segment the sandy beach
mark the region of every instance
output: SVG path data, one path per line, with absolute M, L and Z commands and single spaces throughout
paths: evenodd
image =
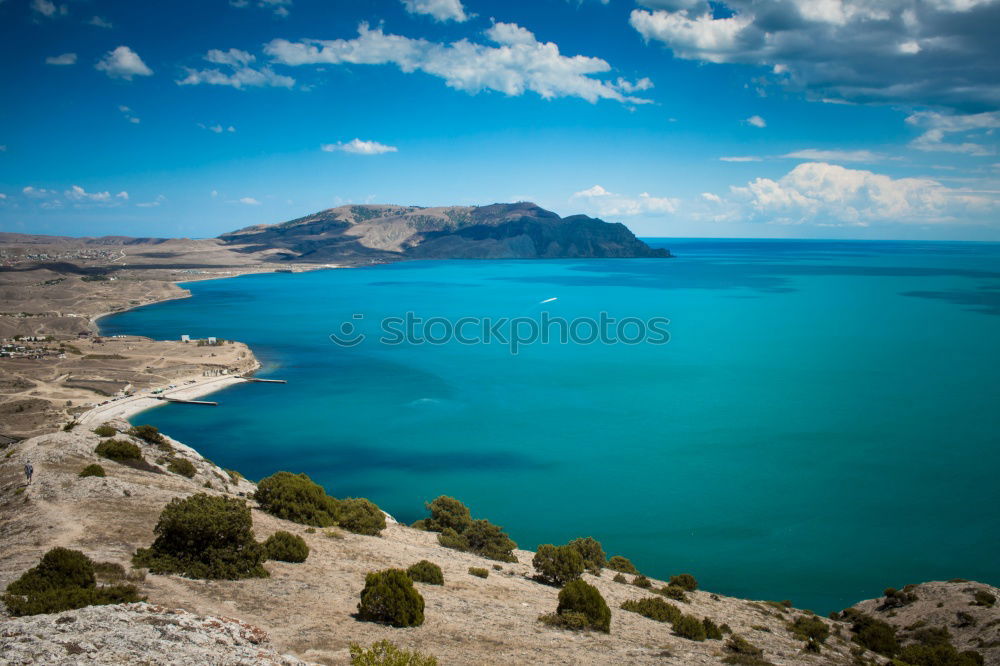
M 168 404 L 167 401 L 160 400 L 147 394 L 143 394 L 120 399 L 105 405 L 99 405 L 79 416 L 77 421 L 81 424 L 92 424 L 97 425 L 116 418 L 127 419 L 138 413 L 157 406 Z M 182 399 L 194 399 L 220 390 L 234 384 L 246 381 L 244 377 L 232 376 L 221 376 L 201 379 L 162 393 L 161 396 Z

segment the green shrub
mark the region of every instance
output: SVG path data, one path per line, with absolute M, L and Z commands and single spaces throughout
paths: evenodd
M 583 561 L 585 568 L 591 570 L 598 570 L 604 567 L 607 563 L 605 554 L 600 543 L 591 537 L 573 539 L 566 545 L 576 550 L 580 555 Z
M 350 648 L 351 666 L 437 666 L 438 662 L 435 657 L 423 655 L 414 651 L 401 650 L 387 640 L 383 640 L 372 644 L 370 648 L 366 649 L 357 644 L 351 643 Z
M 461 535 L 451 528 L 444 528 L 438 538 L 439 545 L 465 552 L 470 552 L 489 559 L 506 562 L 517 562 L 516 558 L 512 552 L 516 545 L 499 527 L 486 520 L 475 520 Z
M 815 641 L 822 644 L 830 634 L 830 629 L 822 620 L 815 616 L 799 616 L 793 622 L 788 624 L 786 627 L 792 634 L 804 641 Z
M 277 531 L 266 540 L 263 545 L 267 559 L 292 563 L 300 563 L 306 561 L 309 554 L 309 548 L 303 539 L 286 531 Z
M 84 467 L 78 474 L 79 477 L 105 477 L 106 475 L 104 468 L 100 465 L 95 463 L 96 464 L 90 464 Z
M 189 460 L 181 458 L 175 458 L 170 460 L 167 468 L 169 472 L 174 473 L 189 478 L 193 478 L 196 473 L 196 468 Z
M 294 474 L 284 471 L 280 471 L 260 481 L 254 497 L 262 510 L 277 517 L 302 524 L 328 528 L 337 522 L 337 501 L 332 497 L 328 496 L 322 487 L 315 483 L 305 474 Z
M 468 569 L 468 573 L 474 576 L 479 577 L 484 579 L 489 576 L 489 572 L 487 569 L 479 567 L 471 567 Z
M 577 613 L 584 616 L 586 623 L 585 627 L 609 634 L 611 613 L 609 608 L 597 588 L 577 578 L 577 580 L 569 581 L 559 593 L 558 600 L 557 614 Z
M 416 590 L 410 577 L 401 569 L 389 569 L 367 574 L 358 609 L 358 619 L 401 627 L 420 626 L 424 620 L 424 601 L 420 593 Z
M 707 640 L 721 640 L 723 637 L 723 633 L 720 627 L 712 620 L 706 617 L 702 621 L 705 631 Z
M 698 588 L 698 584 L 695 578 L 690 574 L 685 573 L 685 574 L 676 575 L 670 577 L 669 584 L 672 586 L 678 587 L 686 591 L 691 592 Z
M 882 610 L 902 607 L 917 601 L 918 597 L 911 591 L 914 586 L 907 586 L 901 591 L 891 587 L 884 590 L 885 601 L 882 606 Z
M 902 648 L 899 654 L 899 661 L 911 666 L 982 666 L 984 659 L 980 653 L 970 650 L 959 653 L 957 649 L 949 643 L 932 645 L 912 644 Z
M 621 604 L 621 608 L 627 611 L 634 612 L 659 622 L 667 622 L 672 623 L 678 620 L 682 614 L 680 610 L 675 606 L 657 597 L 652 597 L 639 600 L 627 600 Z
M 705 628 L 702 622 L 695 617 L 690 615 L 683 615 L 673 622 L 673 629 L 675 634 L 681 637 L 694 641 L 703 641 L 707 639 Z
M 132 460 L 137 461 L 142 460 L 142 454 L 140 448 L 136 445 L 130 442 L 123 440 L 108 439 L 100 443 L 95 449 L 96 454 L 105 458 L 119 462 L 128 461 Z
M 638 574 L 639 572 L 629 560 L 623 556 L 615 555 L 608 560 L 607 566 L 611 569 L 622 573 L 634 575 Z
M 853 640 L 860 645 L 874 652 L 890 658 L 896 655 L 899 650 L 899 644 L 896 634 L 896 629 L 887 623 L 855 610 L 849 609 L 844 611 L 844 618 L 852 622 L 851 630 L 854 634 Z
M 681 588 L 674 585 L 666 585 L 655 591 L 666 597 L 676 601 L 687 602 L 687 597 L 685 591 Z
M 471 512 L 463 503 L 454 498 L 442 495 L 429 503 L 424 503 L 431 515 L 427 518 L 417 521 L 413 526 L 421 529 L 439 532 L 449 528 L 458 533 L 464 532 L 472 523 Z
M 147 568 L 154 573 L 174 573 L 201 579 L 236 579 L 269 576 L 262 565 L 267 556 L 264 547 L 255 541 L 252 532 L 252 518 L 250 510 L 242 500 L 199 493 L 184 499 L 174 499 L 164 508 L 154 529 L 155 540 L 149 549 L 139 549 L 133 559 L 134 566 Z
M 533 566 L 537 572 L 536 579 L 543 583 L 560 587 L 571 580 L 579 579 L 584 570 L 583 560 L 578 550 L 569 546 L 556 546 L 549 544 L 544 544 L 539 546 L 537 551 L 532 561 Z
M 649 589 L 653 586 L 651 582 L 645 575 L 640 574 L 635 576 L 631 584 L 642 589 Z
M 363 498 L 348 498 L 338 502 L 336 514 L 338 525 L 351 532 L 364 535 L 377 536 L 386 526 L 384 513 L 372 502 Z
M 414 582 L 418 582 L 435 585 L 444 585 L 443 573 L 440 566 L 427 560 L 422 560 L 408 567 L 407 573 Z
M 729 638 L 725 645 L 726 650 L 735 654 L 743 655 L 751 657 L 759 658 L 763 656 L 763 650 L 755 646 L 741 636 L 734 635 Z
M 112 437 L 117 434 L 117 430 L 111 426 L 107 424 L 103 424 L 94 429 L 92 432 L 97 435 L 103 437 Z
M 996 596 L 985 590 L 980 589 L 975 591 L 973 605 L 989 607 L 993 607 L 997 600 Z
M 128 434 L 154 445 L 164 452 L 170 452 L 173 450 L 171 446 L 157 428 L 151 425 L 141 425 L 130 428 Z
M 617 573 L 613 578 L 613 582 L 625 584 L 629 582 L 627 578 L 621 573 Z
M 576 612 L 567 612 L 562 614 L 555 613 L 540 615 L 538 620 L 544 624 L 557 628 L 578 631 L 589 629 L 589 621 L 586 615 Z
M 133 585 L 97 586 L 93 562 L 81 552 L 64 548 L 53 548 L 44 555 L 38 565 L 25 572 L 21 577 L 9 584 L 1 599 L 11 614 L 17 616 L 59 612 L 91 605 L 101 605 L 142 601 Z

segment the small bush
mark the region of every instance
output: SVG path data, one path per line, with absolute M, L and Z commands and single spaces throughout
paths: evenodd
M 670 577 L 669 584 L 672 586 L 678 587 L 686 591 L 690 592 L 694 591 L 698 588 L 698 584 L 693 575 L 684 573 L 686 574 L 675 575 Z
M 899 654 L 899 661 L 911 666 L 982 666 L 984 659 L 980 653 L 970 650 L 959 653 L 957 649 L 949 643 L 932 645 L 912 644 L 902 648 Z
M 171 459 L 167 467 L 168 471 L 188 478 L 193 478 L 196 473 L 196 468 L 189 460 L 181 458 Z
M 884 610 L 903 607 L 918 600 L 918 597 L 907 588 L 901 591 L 891 587 L 884 590 L 885 601 L 880 609 Z
M 95 454 L 117 462 L 130 461 L 138 461 L 142 460 L 142 453 L 138 446 L 130 442 L 123 440 L 108 439 L 100 443 L 95 449 Z
M 721 640 L 723 637 L 723 633 L 720 627 L 712 620 L 706 617 L 702 621 L 705 630 L 706 638 L 710 640 Z
M 373 502 L 363 498 L 350 498 L 339 501 L 336 514 L 338 525 L 353 533 L 377 537 L 386 526 L 385 515 Z
M 113 437 L 117 434 L 117 430 L 108 424 L 104 424 L 99 426 L 92 431 L 95 434 L 102 437 Z
M 251 511 L 242 500 L 199 493 L 184 499 L 174 499 L 164 508 L 154 529 L 155 540 L 149 549 L 139 549 L 133 558 L 134 566 L 147 568 L 154 573 L 174 573 L 201 579 L 237 579 L 269 576 L 262 565 L 266 558 L 265 549 L 253 539 Z
M 170 452 L 173 450 L 171 446 L 157 428 L 151 425 L 142 425 L 133 427 L 129 430 L 128 434 L 154 445 L 164 452 Z
M 506 562 L 517 562 L 516 558 L 512 552 L 516 545 L 499 527 L 485 520 L 475 520 L 464 533 L 458 534 L 453 528 L 445 528 L 438 537 L 439 545 L 465 552 L 470 552 L 489 559 Z
M 97 586 L 93 562 L 81 552 L 64 548 L 53 548 L 44 555 L 38 565 L 30 569 L 8 586 L 1 599 L 12 615 L 19 616 L 61 612 L 86 606 L 142 601 L 133 585 Z
M 674 585 L 666 585 L 655 591 L 666 597 L 676 601 L 687 602 L 687 597 L 685 591 L 681 588 Z
M 617 573 L 613 578 L 613 582 L 625 584 L 629 582 L 627 578 L 621 573 Z
M 350 648 L 351 666 L 437 666 L 438 662 L 435 657 L 423 655 L 414 651 L 401 650 L 387 640 L 383 640 L 372 644 L 370 648 L 366 649 L 357 644 L 351 643 Z
M 572 540 L 567 545 L 577 551 L 581 555 L 585 569 L 598 570 L 604 567 L 607 562 L 601 543 L 591 537 L 585 537 Z
M 418 582 L 435 585 L 444 585 L 443 573 L 440 566 L 427 560 L 422 560 L 408 567 L 406 573 L 414 582 Z
M 405 572 L 399 569 L 388 569 L 383 571 L 366 574 L 365 586 L 361 593 L 361 600 L 358 607 L 358 616 L 361 620 L 381 623 L 397 627 L 420 626 L 424 620 L 424 599 L 415 588 L 411 579 Z
M 578 631 L 584 630 L 590 628 L 587 616 L 582 613 L 572 612 L 568 612 L 561 614 L 555 613 L 540 615 L 538 620 L 544 624 L 557 628 Z
M 571 580 L 579 579 L 584 570 L 583 560 L 578 550 L 569 546 L 556 546 L 549 544 L 544 544 L 539 546 L 532 562 L 537 574 L 536 579 L 546 584 L 561 587 Z
M 611 613 L 605 601 L 597 589 L 580 579 L 568 582 L 559 594 L 556 614 L 578 613 L 584 616 L 587 628 L 609 633 Z
M 632 582 L 632 585 L 644 589 L 649 589 L 653 586 L 651 582 L 645 575 L 640 574 L 635 576 Z
M 112 562 L 99 562 L 93 564 L 93 568 L 96 578 L 103 582 L 118 582 L 126 578 L 126 573 L 125 569 L 121 564 Z
M 430 513 L 430 517 L 416 522 L 413 526 L 421 529 L 439 532 L 449 528 L 459 533 L 464 532 L 472 523 L 471 512 L 463 503 L 456 499 L 448 496 L 440 496 L 429 503 L 424 504 Z
M 975 590 L 973 606 L 974 605 L 978 606 L 993 607 L 997 600 L 996 596 L 985 590 Z
M 318 527 L 329 527 L 337 522 L 337 501 L 332 497 L 328 496 L 323 488 L 314 482 L 305 474 L 294 474 L 285 471 L 281 471 L 260 481 L 254 497 L 262 510 L 279 518 L 302 524 Z
M 673 629 L 675 634 L 680 637 L 695 641 L 702 641 L 706 640 L 706 632 L 703 623 L 695 617 L 690 615 L 683 615 L 673 622 Z
M 651 597 L 646 599 L 636 600 L 627 600 L 621 604 L 621 608 L 627 611 L 634 612 L 659 622 L 672 623 L 676 622 L 682 615 L 681 611 L 675 606 L 657 597 Z
M 830 634 L 830 629 L 822 620 L 815 616 L 799 616 L 791 623 L 785 627 L 794 635 L 804 641 L 815 641 L 822 644 Z
M 467 570 L 471 575 L 485 579 L 489 576 L 489 572 L 487 569 L 479 567 L 471 567 Z
M 623 556 L 615 555 L 608 560 L 607 566 L 611 569 L 626 574 L 637 575 L 639 572 L 629 560 Z
M 105 477 L 106 475 L 104 468 L 100 465 L 95 463 L 96 464 L 90 464 L 84 467 L 78 474 L 79 477 Z
M 303 539 L 286 531 L 277 531 L 266 540 L 263 545 L 267 559 L 292 563 L 300 563 L 306 561 L 309 554 L 309 548 Z
M 854 634 L 853 640 L 860 645 L 874 652 L 890 658 L 896 655 L 899 650 L 899 644 L 896 634 L 896 629 L 887 623 L 852 609 L 844 611 L 844 618 L 852 622 L 851 630 Z
M 755 646 L 739 635 L 734 635 L 729 638 L 725 645 L 726 650 L 736 654 L 759 658 L 763 656 L 763 650 Z

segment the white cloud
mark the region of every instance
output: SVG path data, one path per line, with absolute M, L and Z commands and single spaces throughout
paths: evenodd
M 758 128 L 764 128 L 768 125 L 762 117 L 758 115 L 754 115 L 744 120 L 745 123 Z
M 4 193 L 0 193 L 0 200 L 5 200 L 8 198 L 6 194 Z
M 58 194 L 57 192 L 41 188 L 36 188 L 32 186 L 27 186 L 22 189 L 22 193 L 29 198 L 47 198 Z
M 255 4 L 256 7 L 273 10 L 274 14 L 283 18 L 287 17 L 290 13 L 288 8 L 293 4 L 291 0 L 258 0 Z M 251 4 L 249 0 L 230 0 L 229 4 L 234 7 L 243 8 L 247 7 Z
M 136 206 L 142 208 L 150 208 L 159 206 L 166 201 L 166 197 L 160 193 L 154 200 L 147 202 L 142 202 L 136 203 Z
M 367 141 L 356 138 L 346 143 L 339 142 L 335 144 L 322 144 L 321 149 L 326 152 L 332 152 L 339 151 L 357 154 L 368 155 L 373 155 L 394 152 L 398 152 L 398 147 L 383 144 L 376 141 Z
M 77 60 L 77 53 L 65 53 L 60 55 L 47 57 L 45 60 L 46 64 L 53 65 L 63 66 L 76 64 Z
M 461 22 L 467 21 L 469 17 L 465 12 L 461 0 L 402 0 L 407 12 L 432 16 L 435 20 L 443 22 L 450 20 Z
M 0 145 L 0 152 L 6 152 L 7 150 L 7 145 L 3 144 L 5 145 Z
M 715 203 L 721 203 L 721 199 L 718 195 L 709 192 L 705 192 L 700 195 L 704 200 Z
M 719 158 L 720 161 L 729 162 L 739 163 L 746 162 L 758 162 L 762 160 L 762 158 L 755 156 L 724 156 Z
M 675 57 L 713 63 L 738 63 L 769 67 L 771 73 L 765 79 L 805 92 L 817 100 L 938 105 L 968 111 L 995 108 L 1000 101 L 1000 44 L 984 26 L 996 24 L 998 17 L 996 0 L 725 0 L 710 3 L 706 0 L 638 0 L 649 9 L 634 9 L 629 22 L 647 42 L 658 42 L 670 49 Z
M 645 192 L 640 194 L 636 197 L 631 197 L 610 192 L 600 185 L 595 185 L 587 189 L 577 192 L 572 195 L 571 199 L 585 202 L 586 206 L 600 216 L 628 216 L 658 214 L 668 214 L 676 212 L 679 202 L 678 198 L 654 197 Z
M 239 203 L 247 205 L 261 205 L 259 201 L 252 197 L 244 197 L 239 199 Z
M 837 162 L 864 162 L 869 163 L 884 160 L 886 156 L 866 150 L 836 150 L 804 149 L 785 154 L 780 157 L 784 158 L 793 159 L 800 159 L 812 161 Z
M 74 202 L 78 205 L 91 204 L 106 206 L 114 206 L 119 205 L 123 201 L 127 201 L 129 197 L 128 192 L 122 191 L 113 196 L 109 191 L 97 192 L 87 192 L 84 188 L 77 185 L 72 185 L 70 189 L 63 192 L 63 196 L 69 201 Z
M 648 101 L 626 96 L 611 82 L 593 77 L 611 70 L 610 64 L 600 58 L 561 55 L 557 44 L 539 42 L 531 32 L 517 25 L 497 22 L 484 33 L 498 47 L 474 43 L 464 39 L 448 45 L 384 33 L 381 28 L 372 29 L 362 22 L 355 39 L 289 41 L 277 38 L 266 45 L 265 50 L 277 63 L 293 66 L 315 64 L 394 64 L 406 73 L 420 71 L 443 79 L 449 87 L 472 94 L 485 90 L 494 90 L 510 96 L 519 96 L 530 90 L 547 99 L 562 97 L 578 97 L 591 102 L 606 99 L 629 103 L 642 103 Z
M 822 162 L 808 162 L 797 166 L 780 179 L 758 178 L 741 187 L 731 187 L 731 196 L 716 202 L 731 207 L 727 217 L 784 224 L 813 224 L 829 226 L 862 226 L 882 222 L 905 223 L 942 223 L 969 220 L 968 213 L 996 208 L 997 200 L 968 190 L 947 187 L 930 178 L 896 178 L 864 170 L 857 170 Z
M 88 20 L 87 24 L 92 26 L 109 29 L 113 28 L 113 24 L 105 19 L 99 16 L 95 15 Z
M 1000 112 L 987 112 L 967 115 L 947 114 L 930 111 L 921 111 L 906 117 L 906 123 L 922 129 L 925 132 L 910 143 L 911 147 L 924 151 L 957 153 L 978 156 L 992 155 L 996 153 L 995 145 L 989 146 L 974 142 L 951 142 L 947 141 L 949 135 L 966 135 L 973 132 L 983 132 L 982 139 L 995 144 L 996 140 L 992 135 L 992 131 L 1000 127 Z
M 615 84 L 618 89 L 627 94 L 644 91 L 653 88 L 654 86 L 653 82 L 647 77 L 642 78 L 633 83 L 626 80 L 626 79 L 619 77 Z
M 127 121 L 133 124 L 138 124 L 142 121 L 136 116 L 135 116 L 131 108 L 125 105 L 121 105 L 117 108 L 123 115 Z
M 52 17 L 57 14 L 62 15 L 66 15 L 68 12 L 68 7 L 65 5 L 60 5 L 58 6 L 49 0 L 32 0 L 30 7 L 33 11 L 46 17 Z
M 127 80 L 132 80 L 133 76 L 149 76 L 154 73 L 142 60 L 139 55 L 126 46 L 119 46 L 112 51 L 110 51 L 95 65 L 96 69 L 103 71 L 111 78 L 121 78 Z
M 217 68 L 201 70 L 186 67 L 187 77 L 175 82 L 180 85 L 197 85 L 201 84 L 229 86 L 238 89 L 249 87 L 283 87 L 290 88 L 295 85 L 295 79 L 275 73 L 268 65 L 257 70 L 252 64 L 257 59 L 254 55 L 242 50 L 232 48 L 227 51 L 212 49 L 203 57 L 207 61 L 227 68 L 225 72 Z

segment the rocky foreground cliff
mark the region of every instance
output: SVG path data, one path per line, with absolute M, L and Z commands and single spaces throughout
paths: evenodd
M 178 442 L 169 439 L 172 455 L 192 462 L 191 478 L 167 471 L 158 462 L 164 449 L 128 434 L 128 423 L 115 421 L 116 438 L 134 442 L 155 469 L 132 467 L 97 457 L 93 451 L 102 438 L 84 427 L 37 437 L 9 446 L 0 456 L 0 589 L 33 565 L 53 545 L 79 549 L 95 561 L 118 564 L 151 605 L 113 605 L 21 618 L 0 618 L 0 653 L 5 663 L 212 663 L 216 664 L 297 663 L 347 664 L 350 643 L 368 645 L 386 638 L 401 647 L 437 657 L 442 664 L 807 664 L 888 664 L 889 660 L 860 645 L 850 618 L 825 619 L 783 603 L 733 598 L 698 589 L 673 602 L 686 614 L 710 620 L 732 632 L 723 639 L 694 641 L 675 634 L 670 625 L 621 608 L 623 601 L 656 597 L 631 575 L 617 578 L 609 568 L 583 578 L 598 589 L 611 609 L 611 633 L 569 631 L 547 626 L 537 618 L 556 609 L 559 589 L 536 581 L 531 551 L 515 550 L 516 562 L 495 562 L 440 546 L 435 534 L 390 522 L 379 536 L 365 536 L 334 528 L 313 529 L 263 513 L 250 499 L 255 537 L 261 541 L 281 529 L 305 538 L 311 551 L 305 563 L 266 562 L 271 577 L 233 581 L 204 581 L 131 569 L 134 550 L 150 545 L 158 516 L 168 501 L 201 492 L 247 499 L 256 485 L 221 469 Z M 957 648 L 979 650 L 987 664 L 1000 664 L 1000 608 L 983 602 L 1000 591 L 977 582 L 932 582 L 858 605 L 870 616 L 891 624 L 901 644 L 916 643 L 931 630 L 936 641 L 945 635 Z M 391 567 L 403 568 L 425 559 L 440 565 L 445 585 L 417 585 L 426 602 L 424 624 L 405 630 L 358 620 L 355 614 L 366 573 Z M 797 622 L 815 635 L 826 634 L 815 651 L 795 628 Z M 99 461 L 107 477 L 78 477 L 81 468 Z M 25 487 L 20 468 L 29 458 L 35 465 L 35 483 Z M 470 575 L 470 567 L 488 568 L 488 578 Z M 744 652 L 734 651 L 734 636 L 744 640 Z

